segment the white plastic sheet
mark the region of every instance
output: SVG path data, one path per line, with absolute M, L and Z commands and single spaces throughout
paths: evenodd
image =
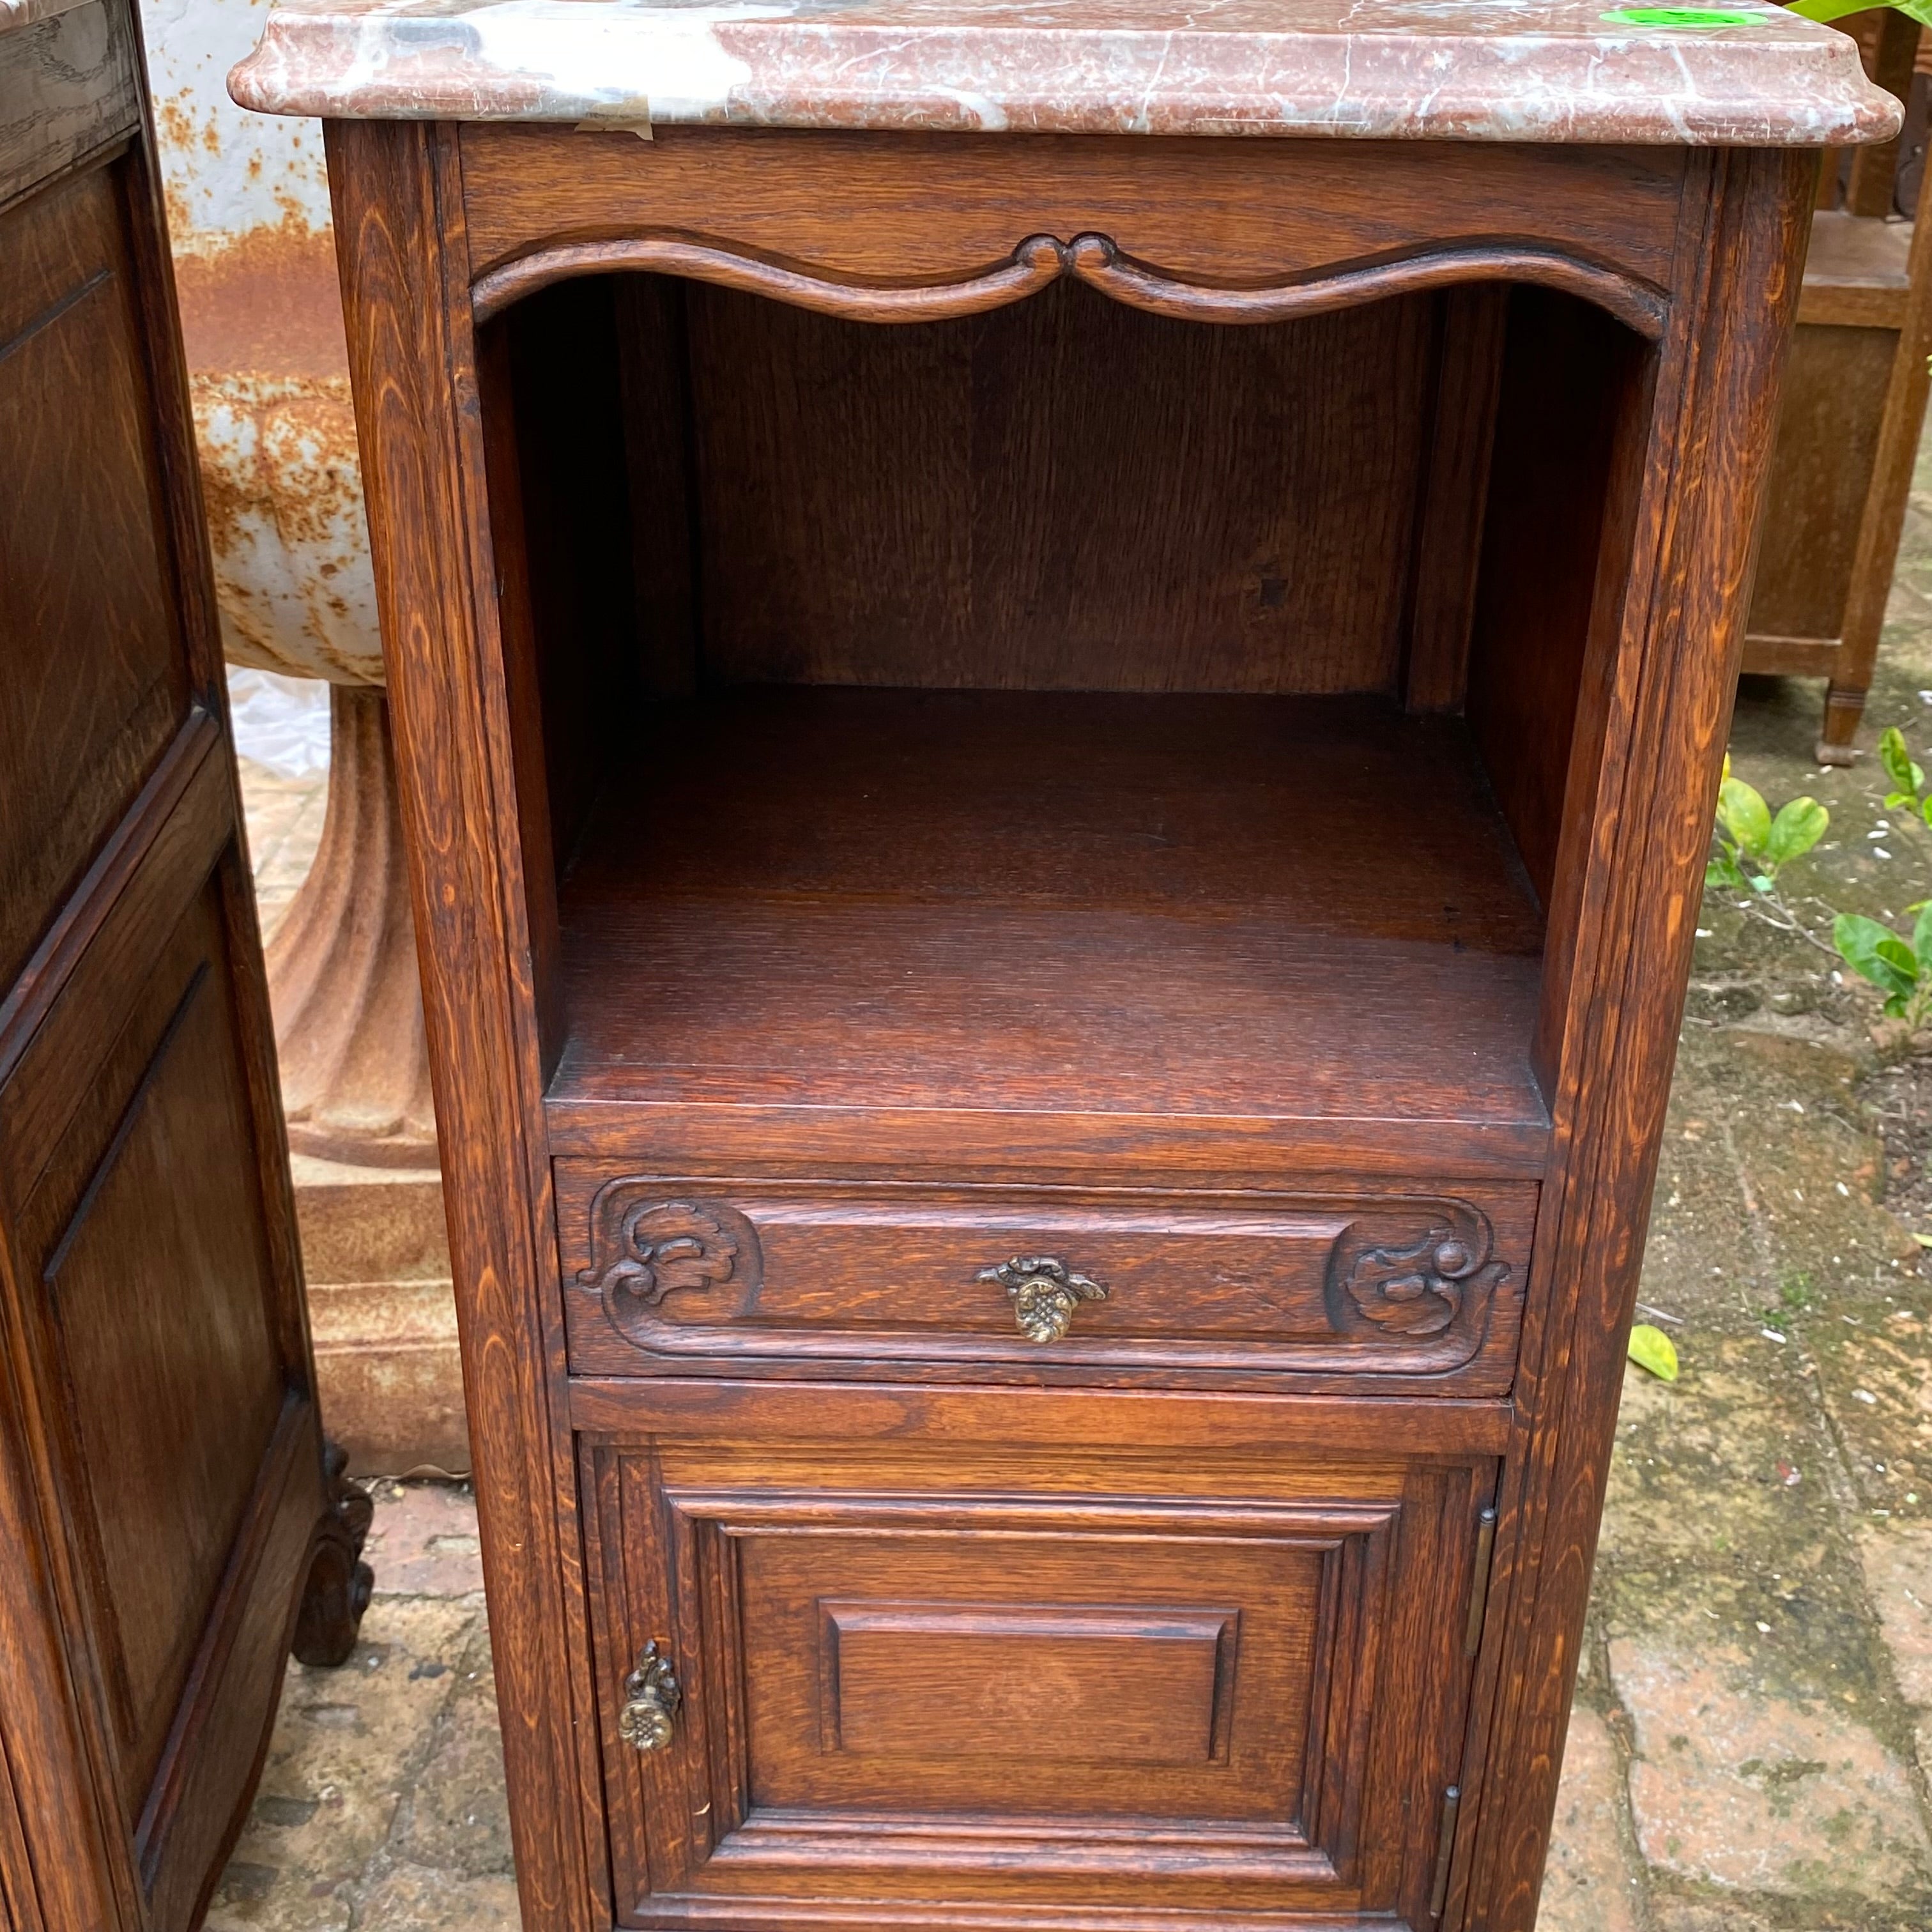
M 326 772 L 330 758 L 330 686 L 321 680 L 290 678 L 263 670 L 230 666 L 226 674 L 236 748 L 241 756 L 284 778 L 300 778 Z

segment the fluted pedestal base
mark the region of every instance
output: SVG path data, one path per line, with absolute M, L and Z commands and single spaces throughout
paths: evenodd
M 438 1160 L 420 991 L 385 695 L 380 688 L 332 685 L 332 761 L 325 827 L 311 870 L 266 952 L 289 1141 L 294 1151 L 358 1167 L 434 1168 Z
M 268 971 L 320 1396 L 328 1430 L 361 1475 L 466 1472 L 470 1466 L 460 1366 L 418 974 L 384 694 L 379 687 L 332 685 L 332 760 L 325 826 L 312 866 L 268 950 Z

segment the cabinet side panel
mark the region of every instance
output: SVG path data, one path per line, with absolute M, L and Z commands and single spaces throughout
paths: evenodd
M 513 415 L 520 497 L 520 532 L 523 544 L 554 851 L 559 870 L 566 866 L 583 830 L 610 754 L 631 736 L 631 704 L 639 687 L 616 320 L 614 312 L 614 278 L 566 282 L 530 298 L 504 319 L 505 342 L 494 356 L 505 367 L 508 386 L 486 389 L 492 440 L 502 433 L 498 419 L 507 404 Z
M 584 1932 L 610 1924 L 589 1683 L 574 1472 L 563 1399 L 564 1356 L 541 1108 L 542 1058 L 523 886 L 515 763 L 497 614 L 458 169 L 452 136 L 422 124 L 334 123 L 328 128 L 332 189 L 423 985 L 446 1195 L 518 1882 L 525 1924 L 550 1932 Z
M 1528 1932 L 1534 1921 L 1594 1558 L 1623 1364 L 1736 674 L 1755 514 L 1772 440 L 1777 374 L 1798 287 L 1815 163 L 1802 154 L 1730 150 L 1702 158 L 1686 203 L 1672 322 L 1663 344 L 1598 791 L 1582 816 L 1591 838 L 1554 1100 L 1558 1159 L 1534 1270 L 1520 1398 L 1528 1444 L 1504 1487 L 1492 1621 L 1502 1631 L 1495 1701 L 1486 1718 L 1479 1823 L 1466 1816 L 1446 1922 L 1489 1932 Z
M 122 1770 L 130 1812 L 141 1810 L 284 1396 L 284 1376 L 261 1288 L 269 1265 L 259 1204 L 254 1197 L 244 1092 L 230 1020 L 231 977 L 214 890 L 206 890 L 167 945 L 114 1051 L 96 1076 L 98 1101 L 77 1114 L 26 1215 L 74 1403 L 74 1427 L 124 1695 Z
M 1765 544 L 1750 608 L 1750 628 L 1753 638 L 1834 642 L 1842 635 L 1859 526 L 1875 468 L 1886 396 L 1898 346 L 1898 334 L 1891 328 L 1802 326 L 1796 330 L 1783 392 L 1776 453 L 1767 493 Z

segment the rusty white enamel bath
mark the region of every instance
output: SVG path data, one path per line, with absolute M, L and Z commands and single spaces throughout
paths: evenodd
M 320 124 L 248 114 L 228 98 L 227 71 L 256 42 L 266 8 L 256 0 L 148 0 L 143 16 L 226 656 L 236 663 L 352 685 L 380 683 L 382 671 Z

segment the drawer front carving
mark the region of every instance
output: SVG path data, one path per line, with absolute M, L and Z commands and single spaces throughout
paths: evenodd
M 1054 1376 L 1294 1378 L 1295 1386 L 1359 1388 L 1366 1376 L 1469 1395 L 1502 1392 L 1513 1372 L 1534 1204 L 1533 1186 L 1491 1188 L 1478 1201 L 1449 1193 L 1364 1197 L 1288 1194 L 1223 1196 L 899 1187 L 628 1177 L 603 1181 L 586 1164 L 560 1162 L 556 1172 L 573 1367 L 580 1372 L 628 1375 L 647 1366 L 892 1372 L 895 1366 Z
M 1234 1475 L 1242 1502 L 1204 1492 L 1200 1474 L 1093 1443 L 1052 1455 L 994 1444 L 758 1444 L 662 1438 L 586 1448 L 584 1469 L 616 1896 L 625 1924 L 684 1923 L 708 1901 L 735 1926 L 784 1925 L 788 1899 L 833 1893 L 856 1923 L 900 1924 L 892 1910 L 917 1898 L 996 1899 L 1050 1915 L 1110 1908 L 1208 1914 L 1217 1925 L 1301 1912 L 1424 1916 L 1440 1790 L 1453 1781 L 1468 1672 L 1462 1632 L 1490 1464 L 1374 1462 Z M 640 1753 L 626 1729 L 631 1663 L 652 1643 L 674 1652 L 686 1706 L 664 1748 Z

